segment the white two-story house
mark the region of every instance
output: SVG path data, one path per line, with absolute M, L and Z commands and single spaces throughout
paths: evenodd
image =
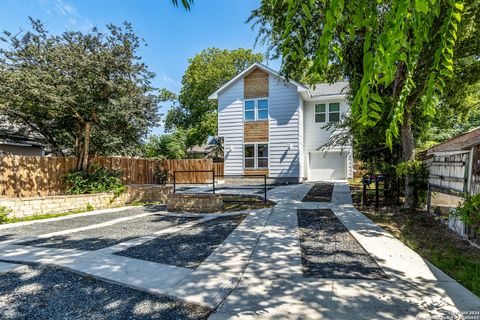
M 287 81 L 273 70 L 256 62 L 210 95 L 209 99 L 218 101 L 218 135 L 224 139 L 225 175 L 243 175 L 266 174 L 270 179 L 281 182 L 301 182 L 307 180 L 344 180 L 353 176 L 353 159 L 351 146 L 339 146 L 326 149 L 322 147 L 335 132 L 324 128 L 329 121 L 339 121 L 343 114 L 349 111 L 349 103 L 347 99 L 348 83 L 343 81 L 332 84 L 319 84 L 312 88 L 294 81 Z

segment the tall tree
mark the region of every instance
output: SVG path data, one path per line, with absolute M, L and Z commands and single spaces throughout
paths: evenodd
M 205 143 L 208 137 L 216 135 L 217 131 L 217 120 L 216 105 L 208 100 L 208 96 L 221 86 L 227 82 L 254 62 L 259 62 L 263 61 L 263 55 L 254 53 L 249 49 L 222 50 L 217 48 L 209 48 L 202 51 L 189 60 L 189 64 L 182 79 L 182 88 L 178 97 L 178 105 L 174 105 L 169 111 L 166 117 L 165 124 L 166 130 L 182 129 L 187 131 L 187 146 Z
M 181 129 L 175 132 L 170 134 L 154 135 L 150 135 L 148 142 L 144 146 L 144 155 L 149 158 L 172 159 L 182 159 L 186 157 L 186 135 Z
M 271 1 L 263 0 L 260 9 L 253 11 L 250 20 L 260 26 L 260 33 L 267 37 L 277 55 L 282 57 L 282 72 L 287 76 L 297 70 L 297 64 L 308 60 L 307 77 L 325 73 L 329 65 L 349 79 L 352 85 L 352 111 L 356 119 L 362 126 L 373 127 L 386 120 L 385 143 L 389 148 L 393 148 L 394 140 L 400 137 L 404 161 L 414 160 L 415 154 L 415 139 L 412 127 L 416 116 L 433 115 L 445 86 L 445 81 L 453 75 L 453 59 L 458 27 L 464 7 L 462 3 L 449 0 L 404 0 L 380 1 L 358 0 L 354 1 L 336 0 L 325 1 L 307 0 L 296 1 L 284 0 Z M 413 206 L 410 185 L 410 176 L 406 176 L 405 187 L 407 196 L 406 207 Z
M 142 42 L 134 32 L 130 23 L 124 23 L 123 27 L 108 25 L 106 34 L 94 28 L 88 33 L 76 32 L 65 32 L 60 35 L 50 35 L 40 21 L 31 19 L 32 30 L 21 34 L 4 33 L 3 41 L 7 44 L 0 51 L 0 113 L 6 116 L 11 123 L 16 123 L 42 135 L 47 143 L 55 153 L 77 155 L 79 169 L 87 170 L 90 157 L 96 154 L 121 154 L 130 153 L 137 148 L 150 127 L 158 121 L 157 110 L 158 97 L 149 83 L 154 76 L 136 53 Z

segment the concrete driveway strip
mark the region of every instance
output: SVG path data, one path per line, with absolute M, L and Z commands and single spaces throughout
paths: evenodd
M 268 220 L 243 277 L 235 288 L 217 308 L 209 319 L 382 319 L 413 319 L 420 318 L 429 319 L 440 316 L 460 315 L 462 311 L 480 312 L 480 299 L 449 277 L 426 261 L 353 208 L 348 187 L 345 182 L 336 182 L 331 203 L 315 203 L 306 205 L 298 202 L 308 190 L 304 185 L 279 187 L 271 191 L 270 199 L 277 201 L 277 205 Z M 298 230 L 296 224 L 296 209 L 311 209 L 316 208 L 330 208 L 355 238 L 385 272 L 389 276 L 389 280 L 341 279 L 308 279 L 303 277 L 301 270 L 301 258 L 298 242 Z

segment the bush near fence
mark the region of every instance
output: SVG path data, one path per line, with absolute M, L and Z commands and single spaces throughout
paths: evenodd
M 0 156 L 0 197 L 27 197 L 60 195 L 65 193 L 65 186 L 60 177 L 76 168 L 76 157 L 55 157 L 9 156 Z M 153 173 L 157 167 L 168 171 L 172 177 L 174 171 L 197 170 L 213 170 L 217 176 L 223 176 L 223 163 L 215 163 L 210 159 L 174 159 L 162 160 L 138 158 L 116 157 L 102 157 L 94 157 L 93 162 L 105 168 L 122 171 L 122 182 L 127 185 L 132 184 L 155 184 Z M 204 183 L 211 180 L 212 176 L 209 172 L 203 173 L 193 172 L 177 174 L 177 183 Z

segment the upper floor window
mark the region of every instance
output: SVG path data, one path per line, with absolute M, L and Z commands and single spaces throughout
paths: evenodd
M 337 101 L 337 103 L 329 103 L 328 106 L 328 121 L 332 122 L 336 122 L 340 121 L 340 105 Z M 325 104 L 315 104 L 315 122 L 318 123 L 326 122 L 327 120 L 327 105 Z
M 244 120 L 247 121 L 255 121 L 268 120 L 268 99 L 256 99 L 252 100 L 245 100 L 244 115 Z
M 326 122 L 326 109 L 325 104 L 316 104 L 315 107 L 315 122 Z
M 339 103 L 330 103 L 329 106 L 329 121 L 332 122 L 336 122 L 340 121 L 340 107 Z

